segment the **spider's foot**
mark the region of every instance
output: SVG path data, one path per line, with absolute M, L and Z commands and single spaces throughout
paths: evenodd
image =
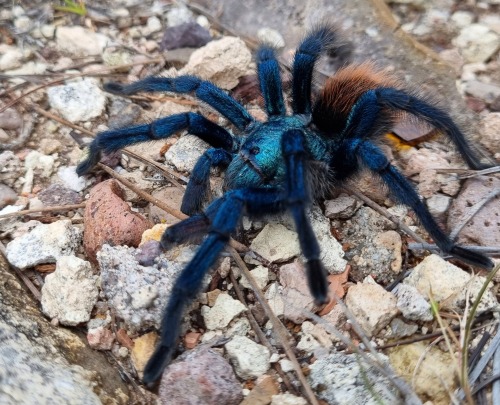
M 328 292 L 328 284 L 326 276 L 326 272 L 323 267 L 319 259 L 315 259 L 307 262 L 307 274 L 308 282 L 311 293 L 314 298 L 317 305 L 321 305 L 326 303 L 329 301 Z
M 151 385 L 155 383 L 161 376 L 165 368 L 170 362 L 172 358 L 173 352 L 171 347 L 164 346 L 160 344 L 155 351 L 149 360 L 144 370 L 143 380 L 146 385 Z
M 448 252 L 455 257 L 466 263 L 483 268 L 487 270 L 492 270 L 494 264 L 491 259 L 484 255 L 470 250 L 459 246 L 455 246 Z
M 100 161 L 101 157 L 101 153 L 99 149 L 95 145 L 93 141 L 90 145 L 83 150 L 83 159 L 79 163 L 76 169 L 76 173 L 80 176 L 84 175 L 91 171 L 92 168 Z
M 125 88 L 127 86 L 125 86 L 120 83 L 112 82 L 108 82 L 103 85 L 104 90 L 110 93 L 115 94 L 124 94 L 126 93 Z

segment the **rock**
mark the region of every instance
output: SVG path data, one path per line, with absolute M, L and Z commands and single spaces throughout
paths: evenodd
M 142 380 L 142 378 L 144 369 L 149 359 L 152 355 L 155 349 L 156 343 L 158 339 L 158 336 L 155 332 L 151 332 L 140 336 L 133 340 L 133 346 L 131 352 L 131 359 L 134 367 Z
M 57 46 L 61 51 L 66 53 L 73 57 L 85 57 L 101 55 L 104 49 L 110 41 L 106 36 L 91 31 L 80 26 L 59 26 L 56 31 L 56 42 Z
M 19 178 L 23 176 L 24 172 L 24 168 L 22 164 L 20 159 L 11 151 L 5 151 L 0 154 L 0 182 L 10 187 L 14 188 L 16 182 Z
M 160 402 L 165 405 L 175 404 L 180 405 L 202 404 L 211 405 L 239 405 L 243 398 L 241 387 L 231 367 L 224 358 L 213 350 L 204 348 L 205 349 L 190 351 L 182 361 L 172 364 L 166 369 L 161 380 L 159 391 Z
M 58 258 L 55 271 L 46 276 L 44 284 L 42 288 L 42 297 L 41 302 L 43 312 L 51 318 L 57 318 L 60 323 L 64 325 L 74 326 L 89 320 L 91 312 L 98 298 L 97 277 L 93 275 L 90 263 L 78 258 L 74 256 L 64 256 Z
M 76 192 L 65 187 L 61 184 L 55 183 L 46 188 L 36 195 L 45 206 L 52 206 L 67 205 L 80 204 L 83 200 L 81 196 Z
M 43 224 L 39 225 L 28 233 L 11 241 L 6 248 L 7 257 L 10 263 L 18 268 L 23 269 L 44 263 L 54 263 L 60 258 L 64 256 L 73 256 L 80 245 L 81 241 L 81 230 L 71 224 L 71 220 L 61 220 L 47 225 Z
M 175 280 L 194 254 L 193 247 L 178 247 L 160 255 L 151 266 L 141 266 L 137 260 L 138 249 L 121 246 L 111 247 L 105 244 L 98 254 L 97 258 L 101 272 L 101 286 L 110 307 L 116 311 L 116 315 L 121 318 L 131 332 L 152 327 L 160 328 L 163 311 L 166 305 Z
M 106 99 L 105 94 L 101 91 L 98 85 L 98 81 L 94 79 L 86 78 L 79 81 L 69 83 L 64 85 L 51 87 L 47 90 L 48 99 L 51 107 L 58 111 L 61 116 L 72 123 L 76 123 L 82 121 L 88 121 L 101 115 L 105 109 Z
M 500 245 L 500 197 L 498 196 L 482 207 L 480 211 L 464 226 L 459 235 L 458 239 L 459 243 L 469 243 L 487 246 L 496 246 Z M 460 194 L 452 203 L 448 217 L 448 228 L 453 229 L 462 222 L 464 217 L 474 205 L 484 199 L 491 191 L 500 187 L 500 179 L 494 176 L 480 176 L 466 181 Z
M 179 4 L 178 6 L 174 6 L 165 14 L 167 25 L 168 27 L 172 27 L 186 23 L 190 22 L 194 19 L 194 15 L 186 6 Z
M 26 155 L 25 160 L 25 168 L 28 170 L 33 170 L 33 172 L 42 177 L 48 178 L 52 173 L 54 168 L 55 160 L 54 156 L 48 156 L 41 153 L 33 150 Z
M 498 135 L 500 132 L 500 113 L 490 113 L 483 117 L 482 124 L 482 128 L 480 140 L 481 144 L 491 153 L 500 153 L 500 140 Z
M 251 244 L 250 248 L 271 262 L 279 262 L 286 261 L 300 254 L 300 248 L 297 233 L 288 229 L 283 225 L 275 223 L 268 223 L 254 239 Z
M 212 82 L 223 89 L 229 90 L 237 86 L 239 78 L 243 76 L 247 73 L 252 58 L 251 53 L 244 42 L 240 38 L 232 37 L 224 37 L 218 40 L 212 41 L 192 54 L 187 65 L 178 72 L 181 74 L 190 74 Z
M 95 350 L 111 350 L 113 345 L 114 339 L 114 335 L 112 331 L 102 326 L 98 326 L 100 327 L 94 328 L 89 330 L 87 334 L 87 339 L 89 346 Z
M 147 33 L 147 35 L 160 31 L 162 28 L 162 24 L 159 18 L 155 16 L 150 16 L 147 21 L 146 29 Z
M 184 347 L 189 350 L 194 349 L 198 344 L 200 340 L 202 334 L 197 332 L 188 332 L 184 337 Z
M 212 308 L 204 307 L 208 309 L 202 312 L 207 329 L 212 330 L 224 328 L 238 315 L 246 310 L 246 306 L 239 301 L 234 299 L 228 293 L 220 293 L 217 298 L 215 304 Z
M 198 160 L 209 147 L 209 145 L 198 137 L 193 135 L 183 135 L 165 154 L 165 159 L 166 163 L 173 165 L 178 171 L 190 173 Z
M 177 187 L 163 187 L 163 188 L 152 191 L 152 196 L 162 201 L 167 204 L 171 207 L 180 210 L 181 205 L 184 194 L 184 190 Z M 155 205 L 149 204 L 149 217 L 156 223 L 160 222 L 164 222 L 169 225 L 175 224 L 180 221 L 178 218 L 162 210 Z
M 452 199 L 451 197 L 440 194 L 436 194 L 427 199 L 426 203 L 430 213 L 438 220 L 444 220 L 448 212 L 449 207 L 451 203 Z
M 397 298 L 397 306 L 398 308 L 406 319 L 416 321 L 431 321 L 433 317 L 430 304 L 426 300 L 422 294 L 414 287 L 410 285 L 400 283 L 393 291 Z
M 390 323 L 391 320 L 397 315 L 399 311 L 396 305 L 397 300 L 395 296 L 376 283 L 359 283 L 350 287 L 347 293 L 346 300 L 346 304 L 369 337 L 374 336 Z
M 419 342 L 408 345 L 400 346 L 389 350 L 389 356 L 390 362 L 396 374 L 402 376 L 407 382 L 411 384 L 417 395 L 430 401 L 436 405 L 446 405 L 450 403 L 449 393 L 454 391 L 456 387 L 456 369 L 454 366 L 455 359 L 451 358 L 449 352 L 443 352 L 435 346 L 430 346 L 424 342 Z M 436 376 L 439 376 L 439 384 L 436 380 Z
M 0 71 L 6 71 L 18 68 L 22 65 L 23 56 L 23 52 L 17 47 L 4 44 L 0 44 Z
M 468 94 L 484 101 L 489 104 L 495 101 L 500 95 L 500 86 L 495 85 L 490 83 L 485 83 L 475 80 L 470 80 L 465 82 L 464 87 L 464 91 Z
M 235 369 L 236 374 L 243 379 L 251 379 L 256 378 L 266 373 L 270 366 L 270 352 L 266 347 L 256 343 L 248 338 L 243 336 L 234 336 L 225 346 L 229 358 Z
M 391 331 L 390 338 L 392 339 L 397 338 L 401 338 L 414 335 L 418 329 L 418 325 L 414 324 L 408 324 L 398 318 L 394 318 L 390 324 Z
M 254 269 L 250 271 L 255 281 L 261 290 L 263 290 L 267 284 L 269 280 L 269 272 L 268 268 L 260 265 Z M 245 276 L 243 276 L 240 281 L 240 285 L 244 288 L 251 289 L 251 287 Z
M 285 47 L 285 41 L 282 35 L 277 31 L 271 28 L 264 27 L 257 30 L 257 38 L 263 43 L 268 44 L 278 49 Z
M 310 373 L 308 377 L 311 387 L 316 393 L 318 397 L 330 404 L 348 405 L 352 404 L 375 405 L 381 403 L 393 404 L 398 395 L 393 385 L 377 370 L 372 366 L 362 361 L 357 354 L 329 354 L 331 355 L 319 359 L 310 366 Z M 388 361 L 384 355 L 378 355 L 384 361 Z M 371 384 L 368 386 L 367 381 Z
M 1 183 L 0 184 L 0 210 L 4 208 L 5 206 L 10 205 L 15 203 L 18 197 L 16 192 L 6 185 Z
M 273 396 L 277 395 L 279 392 L 279 388 L 277 382 L 269 375 L 263 375 L 256 380 L 256 384 L 250 393 L 239 405 L 268 405 L 271 401 Z
M 480 24 L 471 24 L 461 30 L 459 36 L 453 39 L 452 43 L 460 49 L 463 56 L 470 62 L 485 62 L 500 48 L 500 36 L 492 31 L 487 26 Z
M 57 175 L 64 184 L 67 187 L 71 190 L 78 192 L 82 191 L 86 188 L 89 183 L 83 176 L 81 177 L 77 175 L 76 170 L 76 166 L 63 166 L 58 169 Z
M 14 108 L 10 108 L 0 113 L 0 128 L 7 130 L 16 130 L 21 127 L 23 123 L 23 118 Z M 1 44 L 0 47 L 1 50 Z
M 355 199 L 345 193 L 341 193 L 336 199 L 330 200 L 325 201 L 325 216 L 329 218 L 336 219 L 346 219 L 352 217 L 360 205 Z
M 457 310 L 464 307 L 467 292 L 469 292 L 471 303 L 475 300 L 486 278 L 478 276 L 471 277 L 468 273 L 448 262 L 447 262 L 437 255 L 433 254 L 424 259 L 420 264 L 416 266 L 408 277 L 402 283 L 415 287 L 424 297 L 428 298 L 432 292 L 433 300 L 439 303 L 441 307 L 445 307 L 453 310 Z M 490 287 L 485 292 L 478 307 L 478 312 L 482 312 L 493 309 L 498 307 L 498 303 Z
M 193 21 L 167 28 L 164 32 L 162 40 L 161 39 L 160 49 L 165 50 L 170 50 L 187 47 L 194 48 L 198 48 L 203 46 L 210 42 L 212 38 L 208 30 L 197 23 Z
M 39 147 L 42 153 L 46 155 L 50 155 L 55 153 L 60 152 L 63 146 L 61 142 L 60 141 L 56 139 L 51 139 L 45 138 L 40 140 Z
M 285 393 L 283 394 L 273 395 L 272 398 L 271 405 L 307 405 L 307 401 L 305 399 L 301 398 L 289 393 Z
M 92 188 L 85 210 L 84 219 L 85 226 L 84 233 L 84 247 L 87 255 L 91 260 L 95 261 L 97 252 L 102 246 L 105 243 L 116 245 L 121 245 L 136 246 L 140 243 L 143 232 L 151 227 L 151 223 L 139 214 L 132 212 L 129 206 L 123 199 L 123 191 L 116 180 L 107 180 Z

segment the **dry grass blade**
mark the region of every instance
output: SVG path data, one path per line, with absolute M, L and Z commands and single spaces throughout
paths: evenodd
M 494 376 L 499 376 L 500 374 L 500 348 L 499 346 L 495 352 L 493 359 L 493 370 L 492 372 Z M 496 404 L 500 403 L 500 381 L 496 379 L 493 383 L 492 390 L 492 401 L 495 405 Z
M 492 246 L 467 245 L 467 249 L 477 252 L 489 255 L 500 255 L 500 247 Z M 440 249 L 437 245 L 429 243 L 408 243 L 408 249 L 413 250 L 423 250 L 436 251 L 440 251 Z
M 436 173 L 445 173 L 443 174 L 451 173 L 455 173 L 459 176 L 456 177 L 460 180 L 471 178 L 479 176 L 492 174 L 500 172 L 500 166 L 495 166 L 483 170 L 463 169 L 453 168 L 449 169 L 445 168 L 441 169 L 436 169 Z
M 297 376 L 305 391 L 305 394 L 310 404 L 319 405 L 319 404 L 313 392 L 304 375 L 296 357 L 288 341 L 289 333 L 281 322 L 276 316 L 270 307 L 243 260 L 240 257 L 236 251 L 231 247 L 229 250 L 233 258 L 251 286 L 256 297 L 263 307 L 273 326 L 273 331 L 280 342 L 287 356 L 292 363 Z

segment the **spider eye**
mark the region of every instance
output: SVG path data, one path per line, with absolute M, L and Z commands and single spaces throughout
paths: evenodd
M 260 148 L 256 146 L 254 147 L 252 147 L 249 151 L 249 153 L 253 155 L 257 155 L 260 151 Z

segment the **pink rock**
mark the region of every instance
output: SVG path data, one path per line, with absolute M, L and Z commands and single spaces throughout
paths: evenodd
M 160 384 L 159 393 L 161 403 L 165 405 L 169 404 L 184 405 L 198 404 L 213 405 L 239 405 L 243 398 L 241 386 L 228 362 L 221 356 L 210 349 L 202 349 L 190 352 L 184 360 L 170 365 L 164 373 Z
M 89 330 L 87 334 L 87 339 L 90 347 L 97 350 L 111 350 L 114 340 L 114 336 L 111 330 L 108 329 L 101 326 Z
M 103 244 L 118 245 L 124 245 L 136 247 L 140 244 L 142 234 L 145 230 L 150 228 L 152 224 L 140 214 L 132 212 L 129 206 L 123 199 L 123 191 L 116 180 L 111 179 L 103 182 L 94 187 L 90 192 L 90 197 L 87 202 L 84 215 L 84 248 L 89 259 L 96 262 L 96 254 Z

